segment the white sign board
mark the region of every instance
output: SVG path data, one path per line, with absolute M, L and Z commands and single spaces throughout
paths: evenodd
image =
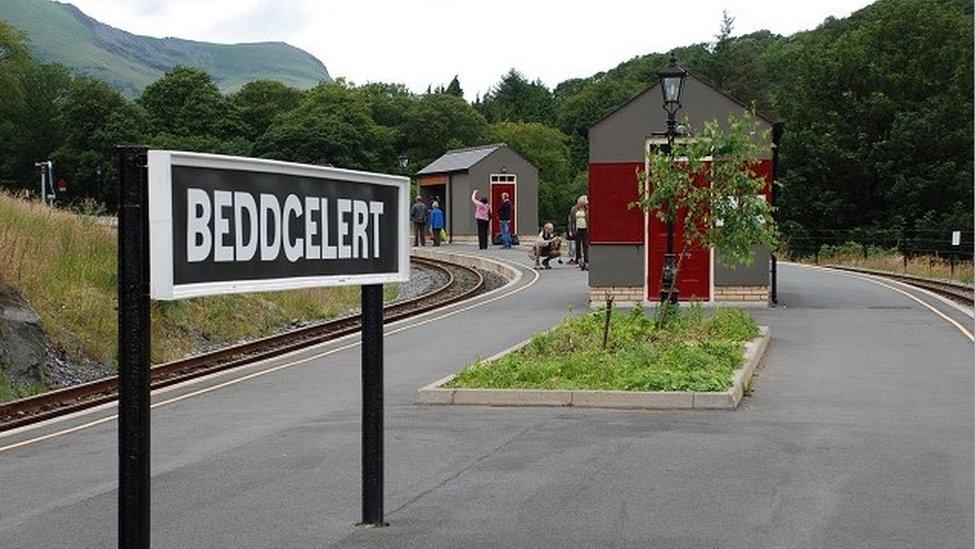
M 275 161 L 172 151 L 148 151 L 150 250 L 150 295 L 153 299 L 168 300 L 210 295 L 329 286 L 379 284 L 409 280 L 409 179 L 405 177 Z
M 954 246 L 959 246 L 961 243 L 961 231 L 954 231 L 952 232 L 951 241 L 951 245 Z

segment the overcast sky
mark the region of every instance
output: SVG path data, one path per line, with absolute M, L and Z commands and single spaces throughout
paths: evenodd
M 765 29 L 782 34 L 813 28 L 829 16 L 842 17 L 872 2 L 865 0 L 820 0 L 801 2 L 752 0 L 688 0 L 673 2 L 654 2 L 647 0 L 341 0 L 72 0 L 79 8 L 100 21 L 134 33 L 160 37 L 169 36 L 213 42 L 284 41 L 307 50 L 323 61 L 333 77 L 342 76 L 358 84 L 377 81 L 404 83 L 416 92 L 425 91 L 428 85 L 446 84 L 457 73 L 469 99 L 491 87 L 507 69 L 515 67 L 532 79 L 538 78 L 551 87 L 568 78 L 587 76 L 613 67 L 634 56 L 712 39 L 719 27 L 723 8 L 735 17 L 734 35 Z

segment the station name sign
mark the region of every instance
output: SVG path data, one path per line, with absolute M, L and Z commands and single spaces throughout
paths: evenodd
M 377 284 L 406 281 L 409 277 L 408 219 L 409 180 L 404 177 L 258 159 L 169 151 L 148 151 L 150 249 L 150 295 L 152 299 L 169 300 L 208 295 L 342 285 Z

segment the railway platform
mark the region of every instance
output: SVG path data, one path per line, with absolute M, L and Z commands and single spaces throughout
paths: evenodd
M 359 350 L 354 336 L 155 394 L 153 413 L 153 539 L 155 547 L 412 547 L 487 546 L 604 547 L 960 546 L 973 540 L 973 318 L 919 293 L 915 296 L 938 311 L 880 284 L 842 273 L 793 265 L 780 265 L 779 307 L 751 312 L 774 333 L 752 396 L 736 411 L 657 412 L 414 406 L 417 389 L 477 359 L 501 351 L 587 307 L 586 276 L 572 266 L 534 272 L 525 249 L 505 250 L 453 246 L 458 253 L 483 254 L 515 265 L 523 275 L 515 285 L 386 327 L 386 512 L 389 528 L 359 530 Z M 116 544 L 116 425 L 109 410 L 101 410 L 0 436 L 0 544 L 18 547 L 102 547 Z

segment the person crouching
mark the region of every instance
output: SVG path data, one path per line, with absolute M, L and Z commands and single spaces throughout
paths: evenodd
M 546 269 L 551 269 L 549 263 L 551 259 L 560 256 L 560 251 L 561 241 L 554 231 L 553 223 L 544 223 L 543 229 L 539 234 L 537 241 L 533 245 L 533 256 L 535 263 L 535 268 L 540 268 L 540 258 L 542 267 Z

